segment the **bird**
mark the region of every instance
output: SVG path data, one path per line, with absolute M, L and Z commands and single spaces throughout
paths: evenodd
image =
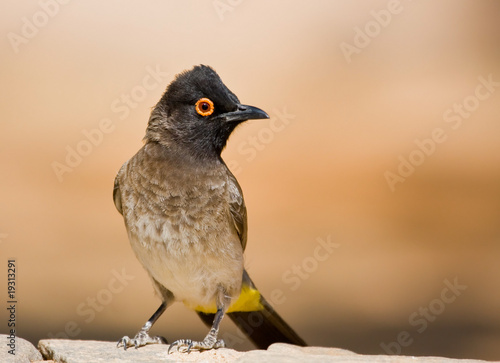
M 248 120 L 268 119 L 269 115 L 260 108 L 242 104 L 236 95 L 228 89 L 214 69 L 206 65 L 197 65 L 178 74 L 168 86 L 151 113 L 141 149 L 120 168 L 114 182 L 113 197 L 116 208 L 123 217 L 132 249 L 151 279 L 155 291 L 162 303 L 133 339 L 125 336 L 119 340 L 117 346 L 125 349 L 153 344 L 168 344 L 164 337 L 148 335 L 151 327 L 173 302 L 178 301 L 195 311 L 210 329 L 204 340 L 179 339 L 170 344 L 167 352 L 217 349 L 225 346 L 224 340 L 218 338 L 219 326 L 224 316 L 228 315 L 231 319 L 258 348 L 264 349 L 278 341 L 306 347 L 305 342 L 278 314 L 258 290 L 244 267 L 243 253 L 247 243 L 247 212 L 241 187 L 221 157 L 229 137 L 236 127 Z

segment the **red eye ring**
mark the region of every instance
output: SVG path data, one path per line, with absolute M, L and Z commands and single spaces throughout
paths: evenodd
M 212 101 L 210 99 L 206 98 L 201 98 L 196 102 L 195 106 L 196 112 L 202 116 L 207 116 L 211 115 L 214 111 L 214 105 Z

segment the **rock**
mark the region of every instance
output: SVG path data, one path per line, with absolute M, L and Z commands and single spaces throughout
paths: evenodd
M 314 347 L 301 347 L 279 343 L 271 345 L 267 350 L 255 350 L 247 352 L 239 352 L 232 349 L 222 349 L 199 352 L 195 350 L 188 354 L 176 352 L 167 354 L 168 345 L 149 345 L 138 349 L 130 348 L 125 351 L 121 348 L 117 348 L 115 342 L 64 340 L 41 340 L 38 346 L 45 359 L 51 359 L 56 362 L 75 363 L 104 362 L 108 363 L 159 362 L 225 362 L 252 363 L 283 362 L 287 363 L 304 362 L 316 362 L 357 363 L 361 362 L 400 363 L 477 363 L 486 361 L 472 360 L 466 360 L 432 357 L 391 356 L 385 355 L 360 355 L 350 351 L 336 348 Z
M 388 363 L 478 363 L 487 361 L 453 359 L 437 357 L 390 356 L 388 355 L 360 355 L 350 351 L 336 348 L 314 347 L 300 347 L 287 344 L 278 343 L 270 346 L 267 351 L 251 351 L 246 353 L 235 362 L 242 363 L 259 361 L 259 363 L 276 362 L 292 363 L 299 362 L 311 362 L 316 363 L 325 362 L 348 363 L 357 363 L 362 362 L 371 363 L 371 362 Z
M 201 352 L 193 351 L 189 354 L 177 352 L 167 354 L 168 345 L 148 345 L 137 349 L 129 347 L 126 351 L 122 348 L 117 348 L 116 342 L 89 341 L 73 340 L 62 340 L 52 339 L 50 340 L 42 340 L 37 344 L 45 359 L 51 359 L 56 362 L 75 363 L 87 363 L 92 362 L 114 363 L 167 362 L 200 362 L 204 361 L 217 362 L 235 362 L 237 358 L 245 354 L 231 349 L 221 349 Z
M 29 342 L 21 338 L 17 337 L 15 339 L 15 355 L 10 354 L 9 351 L 11 348 L 6 345 L 11 343 L 10 342 L 9 336 L 4 334 L 0 334 L 1 349 L 0 350 L 0 362 L 4 363 L 30 363 L 31 361 L 42 360 L 42 356 L 35 346 Z

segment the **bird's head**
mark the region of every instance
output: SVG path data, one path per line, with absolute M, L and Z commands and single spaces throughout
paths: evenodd
M 232 131 L 241 123 L 250 119 L 265 119 L 270 118 L 265 111 L 255 107 L 241 104 L 235 94 L 228 89 L 214 70 L 208 66 L 201 65 L 177 75 L 167 88 L 161 99 L 152 111 L 145 137 L 146 142 L 158 142 L 174 150 L 182 152 L 191 152 L 196 156 L 203 156 L 220 155 Z

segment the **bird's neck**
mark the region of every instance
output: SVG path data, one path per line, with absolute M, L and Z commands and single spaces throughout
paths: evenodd
M 221 157 L 220 153 L 205 150 L 198 148 L 187 147 L 184 145 L 173 142 L 169 142 L 165 140 L 157 141 L 151 141 L 146 139 L 145 149 L 147 149 L 149 154 L 157 156 L 166 162 L 171 166 L 175 166 L 178 168 L 194 168 L 198 169 L 211 168 L 217 168 L 225 164 Z

